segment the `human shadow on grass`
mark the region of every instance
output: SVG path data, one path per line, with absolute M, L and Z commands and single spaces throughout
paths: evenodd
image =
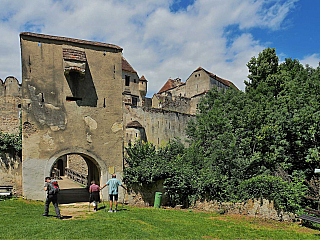
M 100 206 L 102 207 L 98 207 L 98 211 L 102 211 L 103 210 L 107 211 L 110 210 L 106 207 L 108 206 Z M 120 208 L 117 209 L 117 212 L 124 211 L 131 211 L 125 208 L 120 207 Z
M 68 219 L 72 218 L 72 216 L 61 216 L 60 220 L 61 218 L 61 220 Z M 53 218 L 57 218 L 57 216 L 55 215 L 50 215 L 50 214 L 44 217 L 47 217 L 50 218 L 48 217 Z

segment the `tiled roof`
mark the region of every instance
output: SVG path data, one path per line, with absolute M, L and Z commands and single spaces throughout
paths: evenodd
M 146 78 L 145 78 L 143 74 L 142 77 L 138 80 L 142 81 L 146 81 L 147 82 Z
M 239 90 L 231 81 L 221 78 L 214 74 L 201 67 L 199 67 L 193 72 L 196 72 L 202 70 L 206 72 L 210 77 L 215 79 L 219 81 L 225 85 L 229 87 L 232 86 L 236 88 L 238 90 Z
M 68 60 L 74 60 L 82 62 L 86 62 L 86 55 L 84 51 L 77 50 L 73 49 L 69 49 L 63 48 L 63 59 Z
M 122 48 L 116 45 L 107 43 L 104 43 L 93 41 L 84 40 L 71 38 L 56 36 L 47 35 L 43 34 L 27 32 L 22 32 L 21 31 L 20 36 L 29 36 L 39 38 L 52 40 L 69 42 L 81 44 L 97 46 L 106 47 L 116 49 L 122 51 Z
M 179 81 L 171 79 L 168 79 L 168 80 L 160 90 L 158 93 L 159 94 L 168 90 L 176 87 L 182 85 L 186 84 L 180 81 L 182 80 Z
M 129 71 L 127 72 L 137 73 L 127 61 L 123 56 L 122 59 L 122 70 Z

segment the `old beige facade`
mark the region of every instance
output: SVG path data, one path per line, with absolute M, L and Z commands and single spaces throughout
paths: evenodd
M 152 107 L 187 113 L 192 115 L 196 114 L 198 104 L 200 100 L 210 89 L 215 88 L 221 91 L 225 91 L 229 87 L 233 87 L 237 89 L 235 85 L 228 80 L 221 78 L 210 72 L 200 67 L 191 73 L 186 82 L 181 82 L 181 79 L 169 79 L 158 93 L 153 95 L 152 102 Z
M 54 163 L 60 158 L 69 154 L 79 154 L 85 159 L 88 165 L 88 175 L 89 181 L 95 179 L 98 183 L 107 181 L 110 176 L 107 169 L 111 166 L 115 167 L 117 173 L 122 173 L 123 150 L 122 103 L 122 69 L 121 48 L 115 45 L 30 33 L 21 33 L 22 77 L 22 119 L 23 141 L 22 159 L 23 169 L 23 193 L 25 197 L 33 199 L 43 199 L 44 194 L 42 190 L 44 177 L 50 175 Z

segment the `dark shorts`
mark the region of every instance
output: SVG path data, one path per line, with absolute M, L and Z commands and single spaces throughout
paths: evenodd
M 109 200 L 112 201 L 113 201 L 113 197 L 114 197 L 114 201 L 118 201 L 118 194 L 109 194 Z
M 97 201 L 95 202 L 100 202 L 100 196 L 98 191 L 95 191 L 91 193 L 90 196 L 90 202 Z

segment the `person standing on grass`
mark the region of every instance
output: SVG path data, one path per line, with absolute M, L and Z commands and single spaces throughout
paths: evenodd
M 90 197 L 90 203 L 93 202 L 94 210 L 95 211 L 97 211 L 97 207 L 99 202 L 100 202 L 100 196 L 99 194 L 100 190 L 99 186 L 95 184 L 95 181 L 91 181 L 91 184 L 89 189 Z
M 101 191 L 104 187 L 109 186 L 109 194 L 110 206 L 110 210 L 107 212 L 113 212 L 112 209 L 113 201 L 114 199 L 115 204 L 115 208 L 114 212 L 118 212 L 117 211 L 117 207 L 118 195 L 118 186 L 120 186 L 127 190 L 127 188 L 123 186 L 119 180 L 117 179 L 116 178 L 116 174 L 112 174 L 112 179 L 111 179 L 100 189 Z
M 60 213 L 60 211 L 58 205 L 57 197 L 57 193 L 54 193 L 51 188 L 53 187 L 51 183 L 51 179 L 50 177 L 46 177 L 45 180 L 44 190 L 47 191 L 47 197 L 45 203 L 45 213 L 43 214 L 42 215 L 47 217 L 49 213 L 49 206 L 51 202 L 52 202 L 55 208 L 55 211 L 58 219 L 62 219 Z

